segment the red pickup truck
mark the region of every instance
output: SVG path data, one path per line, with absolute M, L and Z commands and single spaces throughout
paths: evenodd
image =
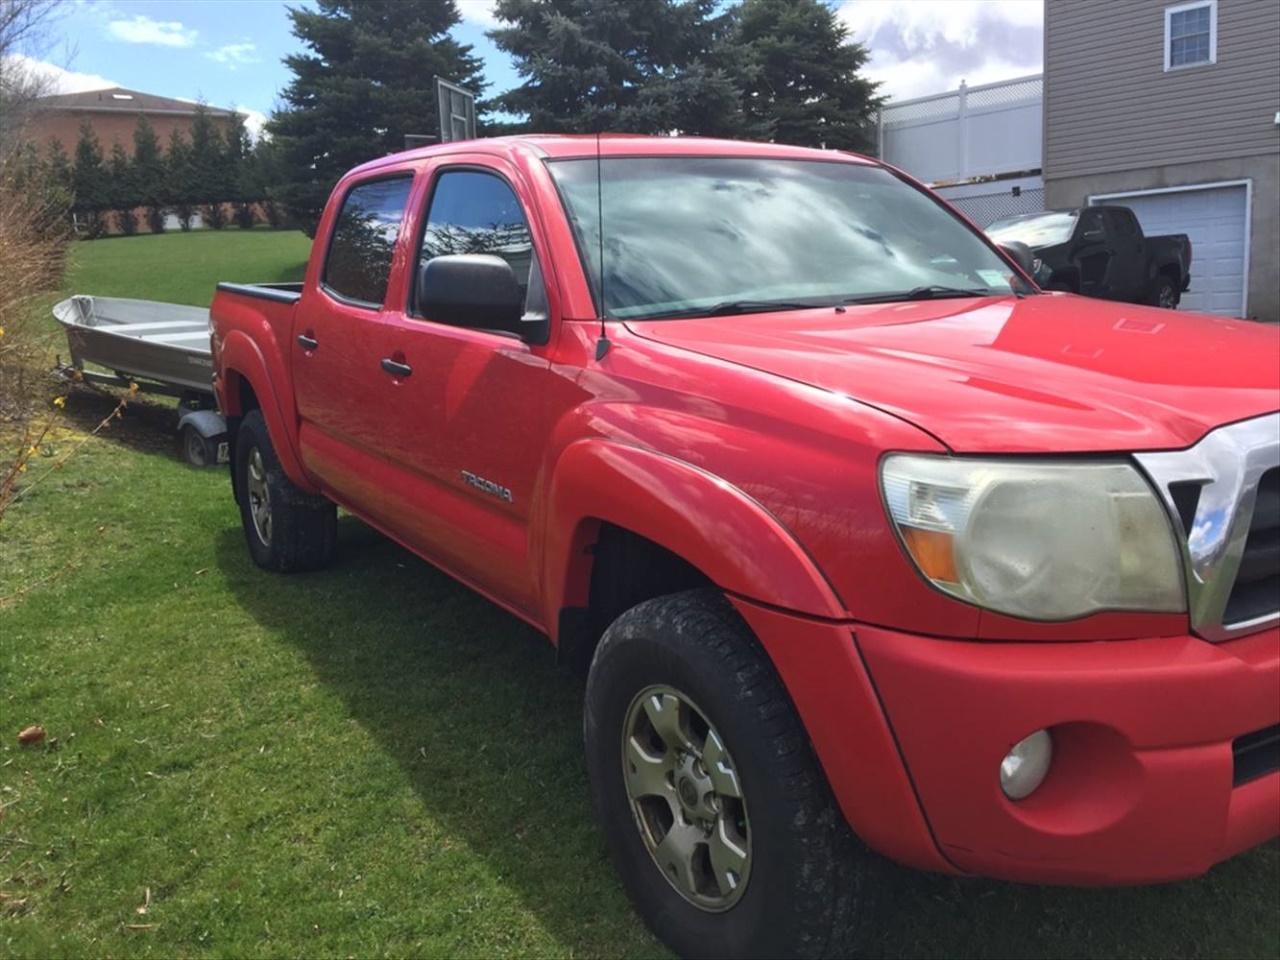
M 252 559 L 275 572 L 318 568 L 332 555 L 337 504 L 548 634 L 564 660 L 586 667 L 585 746 L 597 813 L 625 886 L 648 925 L 683 956 L 842 955 L 873 917 L 880 855 L 920 869 L 1042 883 L 1127 884 L 1188 878 L 1280 833 L 1280 338 L 1275 328 L 1040 291 L 1013 257 L 905 175 L 863 157 L 780 146 L 687 139 L 528 137 L 447 144 L 380 159 L 348 173 L 329 200 L 302 285 L 220 285 L 210 313 L 217 396 L 231 428 L 233 487 Z

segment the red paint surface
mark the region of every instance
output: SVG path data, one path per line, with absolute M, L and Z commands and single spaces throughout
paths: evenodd
M 724 589 L 756 632 L 792 696 L 843 811 L 863 839 L 887 855 L 920 867 L 1055 882 L 1132 882 L 1190 876 L 1280 831 L 1280 773 L 1231 790 L 1231 738 L 1280 721 L 1280 630 L 1214 646 L 1188 636 L 1185 615 L 1102 614 L 1063 624 L 1030 623 L 982 612 L 926 586 L 902 554 L 879 499 L 878 463 L 890 451 L 1076 455 L 1185 447 L 1218 425 L 1280 409 L 1280 335 L 1274 328 L 1059 295 L 928 301 L 709 319 L 607 324 L 610 350 L 595 359 L 600 328 L 569 225 L 543 163 L 547 156 L 593 156 L 597 139 L 565 137 L 483 141 L 417 151 L 373 162 L 348 175 L 334 196 L 361 178 L 408 170 L 417 177 L 394 259 L 387 307 L 377 312 L 344 307 L 319 287 L 320 257 L 313 258 L 296 307 L 219 291 L 211 311 L 220 403 L 237 416 L 245 383 L 257 396 L 285 470 L 555 638 L 560 610 L 586 603 L 593 537 L 603 521 L 626 527 L 681 555 Z M 522 201 L 548 288 L 552 334 L 545 345 L 431 323 L 404 313 L 419 217 L 435 173 L 456 163 L 490 169 L 506 178 Z M 996 768 L 1010 744 L 1046 724 L 1054 729 L 1060 757 L 1043 789 L 1016 806 L 1002 798 Z M 604 137 L 602 154 L 766 155 L 867 163 L 858 157 L 769 145 Z M 465 483 L 464 469 L 512 491 L 510 503 Z M 411 378 L 392 378 L 378 366 L 384 356 L 413 366 Z M 323 253 L 338 204 L 330 201 L 314 249 Z M 321 342 L 315 351 L 297 345 L 302 332 Z

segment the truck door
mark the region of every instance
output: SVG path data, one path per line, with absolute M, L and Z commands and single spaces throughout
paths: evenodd
M 1141 300 L 1146 291 L 1147 271 L 1146 257 L 1141 229 L 1134 214 L 1127 208 L 1116 207 L 1103 211 L 1108 234 L 1112 239 L 1114 254 L 1109 271 L 1108 296 L 1113 299 L 1133 302 Z
M 303 464 L 314 480 L 344 503 L 363 510 L 378 498 L 376 479 L 382 424 L 381 395 L 385 387 L 373 344 L 384 319 L 392 269 L 413 184 L 413 171 L 403 171 L 356 183 L 348 189 L 331 230 L 318 235 L 315 257 L 324 257 L 316 278 L 310 276 L 294 318 L 293 341 L 288 344 L 299 416 L 299 443 Z
M 380 376 L 391 405 L 383 405 L 382 446 L 399 474 L 384 493 L 383 507 L 396 513 L 396 534 L 419 552 L 511 605 L 535 613 L 529 538 L 530 510 L 550 431 L 547 392 L 550 364 L 547 346 L 527 343 L 510 334 L 452 326 L 415 311 L 413 287 L 419 263 L 438 255 L 465 253 L 494 254 L 507 260 L 526 289 L 526 312 L 546 316 L 549 308 L 533 223 L 513 187 L 517 172 L 493 167 L 488 156 L 474 165 L 452 160 L 436 169 L 419 202 L 416 253 L 408 264 L 405 306 L 379 335 L 383 357 L 397 364 Z
M 1080 293 L 1087 296 L 1104 298 L 1109 296 L 1108 274 L 1113 256 L 1111 239 L 1107 231 L 1102 210 L 1087 207 L 1080 215 L 1073 247 L 1072 259 L 1078 264 L 1080 272 Z

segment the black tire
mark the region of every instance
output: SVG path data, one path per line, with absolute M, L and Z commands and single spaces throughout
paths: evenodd
M 637 910 L 654 934 L 682 957 L 801 957 L 848 956 L 864 940 L 875 912 L 883 862 L 857 840 L 841 815 L 788 695 L 754 636 L 724 597 L 709 589 L 657 598 L 632 608 L 609 627 L 595 652 L 587 683 L 584 727 L 588 768 L 599 818 L 618 872 Z M 656 836 L 650 811 L 669 805 L 670 832 L 695 829 L 680 796 L 690 778 L 680 772 L 668 798 L 648 796 L 633 804 L 624 767 L 635 754 L 627 749 L 652 698 L 673 700 L 655 689 L 672 690 L 692 703 L 691 714 L 704 720 L 704 749 L 715 732 L 742 801 L 715 796 L 711 808 L 735 812 L 737 827 L 702 821 L 708 849 L 722 829 L 736 830 L 746 854 L 743 886 L 722 897 L 718 909 L 698 905 L 678 888 L 679 878 L 668 880 L 650 847 Z M 700 877 L 714 897 L 716 871 L 709 851 L 687 876 Z M 707 773 L 699 758 L 692 770 Z M 646 749 L 665 742 L 649 738 Z
M 281 468 L 261 412 L 255 409 L 246 414 L 239 425 L 235 455 L 236 483 L 241 493 L 239 506 L 248 549 L 255 563 L 264 569 L 284 573 L 308 571 L 325 566 L 331 559 L 336 538 L 336 507 L 325 498 L 305 493 L 293 484 Z
M 1149 287 L 1145 301 L 1149 305 L 1166 309 L 1176 309 L 1180 301 L 1180 294 L 1171 278 L 1165 275 L 1160 275 L 1153 279 Z
M 217 449 L 215 444 L 199 432 L 191 423 L 183 426 L 180 437 L 183 457 L 187 463 L 193 466 L 203 468 L 215 464 L 217 459 Z

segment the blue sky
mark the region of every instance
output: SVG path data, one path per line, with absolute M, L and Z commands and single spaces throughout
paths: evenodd
M 270 113 L 291 75 L 281 58 L 303 48 L 292 34 L 285 3 L 278 0 L 72 0 L 61 8 L 41 49 L 26 51 L 29 65 L 47 75 L 60 92 L 115 86 L 242 109 L 255 121 Z M 868 72 L 892 98 L 912 97 L 953 89 L 963 78 L 972 85 L 1036 73 L 1041 69 L 1042 0 L 828 0 L 855 37 L 873 52 Z M 464 19 L 453 35 L 483 58 L 491 96 L 519 82 L 510 60 L 486 39 L 485 30 L 494 25 L 490 0 L 457 0 Z

